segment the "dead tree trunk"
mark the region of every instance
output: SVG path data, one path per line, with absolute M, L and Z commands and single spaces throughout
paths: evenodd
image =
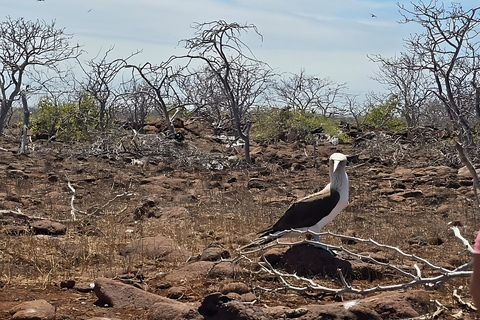
M 23 89 L 20 93 L 23 109 L 24 113 L 22 129 L 21 136 L 21 144 L 19 150 L 19 154 L 24 154 L 26 150 L 27 138 L 27 133 L 29 125 L 30 112 L 28 108 L 27 100 L 25 91 Z

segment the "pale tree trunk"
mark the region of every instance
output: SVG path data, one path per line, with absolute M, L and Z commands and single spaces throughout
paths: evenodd
M 21 139 L 21 143 L 19 151 L 19 154 L 24 154 L 26 150 L 27 137 L 27 133 L 29 125 L 29 122 L 30 112 L 28 108 L 27 100 L 26 95 L 24 91 L 21 91 L 20 94 L 23 108 L 24 112 L 23 123 L 22 128 Z
M 0 110 L 0 137 L 3 133 L 5 124 L 7 116 L 9 109 L 6 101 L 4 100 L 1 101 Z

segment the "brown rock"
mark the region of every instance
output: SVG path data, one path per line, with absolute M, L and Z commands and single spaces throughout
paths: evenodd
M 214 266 L 214 262 L 204 261 L 199 261 L 197 262 L 189 263 L 173 271 L 169 274 L 165 276 L 165 281 L 169 282 L 173 282 L 188 281 L 199 279 L 206 278 L 209 272 Z
M 136 287 L 106 278 L 100 278 L 95 281 L 94 291 L 98 299 L 98 304 L 103 305 L 107 305 L 118 308 L 121 308 L 129 306 L 133 306 L 136 308 L 144 308 L 146 309 L 158 302 L 162 302 L 173 305 L 179 302 L 147 292 Z
M 217 261 L 222 259 L 226 259 L 230 258 L 230 253 L 226 250 L 220 247 L 216 246 L 210 246 L 204 250 L 201 255 L 200 258 L 201 261 Z
M 242 320 L 266 320 L 270 319 L 261 308 L 249 304 L 245 304 L 237 300 L 233 300 L 227 296 L 218 293 L 214 293 L 205 298 L 198 310 L 205 320 L 223 320 L 227 319 Z
M 75 284 L 76 284 L 75 280 L 67 279 L 69 280 L 64 280 L 60 282 L 60 288 L 70 289 L 74 288 Z
M 186 261 L 190 255 L 189 252 L 179 247 L 175 241 L 162 235 L 158 235 L 153 237 L 145 237 L 138 240 L 132 241 L 126 248 L 124 254 L 127 255 L 140 255 L 150 259 L 161 259 L 165 261 L 170 261 L 175 262 L 182 261 Z
M 420 290 L 403 292 L 387 292 L 363 299 L 353 300 L 344 302 L 319 305 L 308 305 L 301 308 L 309 311 L 299 319 L 303 320 L 312 319 L 348 319 L 355 320 L 366 319 L 373 320 L 414 318 L 426 313 L 429 309 L 430 299 L 429 295 L 426 291 Z
M 383 319 L 402 318 L 412 318 L 420 316 L 428 311 L 430 303 L 430 296 L 426 291 L 420 290 L 415 290 L 402 293 L 400 292 L 386 292 L 373 297 L 358 301 L 360 305 L 368 309 L 375 310 Z
M 275 267 L 279 267 L 290 273 L 294 273 L 302 276 L 323 275 L 327 275 L 333 277 L 338 277 L 338 269 L 341 269 L 343 274 L 348 276 L 351 275 L 351 264 L 347 261 L 339 259 L 327 251 L 309 244 L 299 244 L 291 247 L 282 257 Z
M 177 300 L 185 296 L 186 292 L 187 291 L 185 287 L 170 287 L 167 292 L 167 298 Z
M 55 319 L 55 307 L 45 300 L 41 299 L 40 300 L 30 301 L 24 302 L 12 308 L 9 312 L 13 315 L 11 319 L 14 320 L 51 320 Z
M 210 278 L 221 278 L 219 279 L 234 278 L 235 274 L 241 272 L 241 268 L 239 267 L 235 264 L 234 263 L 225 261 L 225 262 L 216 263 L 213 268 L 212 268 L 208 274 L 209 279 Z
M 174 301 L 176 303 L 172 304 L 167 302 L 157 302 L 151 307 L 147 316 L 147 320 L 202 320 L 204 319 L 197 310 L 198 306 L 191 304 L 187 304 Z
M 248 293 L 250 291 L 249 287 L 245 284 L 241 282 L 233 282 L 225 285 L 220 290 L 222 294 L 227 294 L 231 292 L 233 292 L 241 295 L 242 294 Z
M 74 289 L 75 289 L 80 292 L 85 293 L 93 291 L 94 287 L 94 283 L 92 282 L 78 282 L 80 283 L 76 283 Z
M 58 222 L 51 221 L 47 220 L 38 220 L 31 223 L 30 222 L 30 226 L 35 234 L 57 235 L 61 235 L 65 234 L 66 230 L 66 226 Z

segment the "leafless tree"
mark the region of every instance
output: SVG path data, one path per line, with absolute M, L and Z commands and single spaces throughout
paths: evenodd
M 205 121 L 212 126 L 214 135 L 217 135 L 228 128 L 232 118 L 230 110 L 225 96 L 222 90 L 218 79 L 209 67 L 202 67 L 199 69 L 193 70 L 186 76 L 179 79 L 178 86 L 182 93 L 184 104 L 193 108 L 192 113 L 195 116 Z
M 97 103 L 99 108 L 99 128 L 103 133 L 112 117 L 111 109 L 118 94 L 115 90 L 115 86 L 114 81 L 125 66 L 129 58 L 130 58 L 139 52 L 137 52 L 132 54 L 128 57 L 124 59 L 116 59 L 110 60 L 108 56 L 112 52 L 114 48 L 110 47 L 101 58 L 96 57 L 87 61 L 85 68 L 79 60 L 79 65 L 80 65 L 85 77 L 83 80 L 79 81 L 80 86 L 82 90 L 89 93 Z
M 125 115 L 125 119 L 129 127 L 130 125 L 134 130 L 139 130 L 144 126 L 146 117 L 155 107 L 155 100 L 151 93 L 150 87 L 142 81 L 134 78 L 132 80 L 122 84 L 121 88 L 121 92 L 117 101 L 119 105 L 118 109 Z
M 148 87 L 152 97 L 154 98 L 156 107 L 164 117 L 168 128 L 169 134 L 173 136 L 176 133 L 170 115 L 170 109 L 174 109 L 178 106 L 171 101 L 178 102 L 179 100 L 176 91 L 175 81 L 181 72 L 180 70 L 176 70 L 171 65 L 172 57 L 165 62 L 160 63 L 159 65 L 155 65 L 149 62 L 145 63 L 142 65 L 126 65 L 127 68 L 132 68 L 140 77 Z
M 420 1 L 416 4 L 412 3 L 413 8 L 410 9 L 403 5 L 399 5 L 403 23 L 417 23 L 423 27 L 423 33 L 417 33 L 410 36 L 406 41 L 406 47 L 411 56 L 419 57 L 414 66 L 418 70 L 428 71 L 434 80 L 435 87 L 432 91 L 444 105 L 451 120 L 459 124 L 459 129 L 462 129 L 464 139 L 467 145 L 473 145 L 474 141 L 471 131 L 471 126 L 468 120 L 469 112 L 475 111 L 474 106 L 464 101 L 466 85 L 472 84 L 475 92 L 477 87 L 478 57 L 478 29 L 480 25 L 479 6 L 465 11 L 460 3 L 452 3 L 449 9 L 446 9 L 442 3 L 433 0 L 426 3 Z M 475 101 L 470 98 L 466 101 Z
M 419 63 L 417 57 L 403 53 L 397 58 L 385 58 L 378 55 L 369 56 L 370 60 L 380 64 L 380 70 L 373 78 L 382 84 L 386 85 L 389 90 L 391 95 L 395 95 L 398 100 L 400 109 L 399 112 L 404 117 L 409 128 L 417 126 L 423 113 L 424 104 L 428 101 L 432 92 L 431 88 L 434 83 L 425 70 L 417 67 Z
M 338 84 L 328 78 L 319 78 L 315 76 L 306 75 L 306 71 L 302 69 L 298 74 L 293 74 L 288 77 L 280 79 L 275 85 L 274 88 L 280 102 L 291 108 L 295 111 L 311 111 L 318 112 L 325 117 L 330 117 L 339 113 L 335 105 L 339 100 L 343 93 L 344 89 L 346 89 L 345 84 Z
M 343 109 L 352 116 L 354 120 L 357 127 L 359 129 L 362 124 L 362 117 L 365 115 L 367 108 L 365 105 L 358 102 L 358 96 L 356 95 L 345 94 L 344 97 L 344 105 Z
M 249 130 L 251 126 L 248 116 L 248 112 L 252 105 L 261 97 L 273 75 L 271 69 L 263 62 L 257 59 L 246 44 L 240 39 L 240 35 L 249 31 L 255 32 L 258 36 L 262 37 L 254 24 L 244 25 L 236 23 L 228 23 L 222 20 L 195 24 L 195 37 L 183 41 L 188 52 L 186 57 L 192 60 L 202 60 L 216 77 L 229 108 L 234 121 L 235 133 L 244 143 L 245 158 L 247 163 L 251 163 Z
M 60 63 L 73 58 L 80 54 L 78 47 L 72 47 L 69 42 L 72 37 L 65 33 L 63 29 L 57 29 L 55 22 L 48 23 L 37 20 L 36 22 L 26 21 L 22 18 L 14 19 L 7 17 L 5 21 L 0 22 L 0 134 L 3 133 L 6 117 L 15 99 L 20 92 L 22 84 L 26 81 L 29 71 L 39 70 L 43 68 L 48 69 L 54 72 L 61 73 L 59 65 Z

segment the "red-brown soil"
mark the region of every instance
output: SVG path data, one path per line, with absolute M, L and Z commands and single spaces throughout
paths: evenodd
M 146 319 L 147 311 L 133 308 L 120 309 L 97 306 L 95 293 L 60 288 L 60 281 L 70 279 L 80 282 L 91 282 L 101 276 L 133 279 L 144 289 L 165 296 L 167 291 L 159 274 L 167 274 L 185 264 L 180 258 L 168 261 L 141 255 L 127 257 L 124 253 L 130 242 L 148 236 L 163 235 L 175 240 L 188 255 L 197 256 L 212 244 L 221 247 L 235 257 L 237 247 L 255 238 L 255 233 L 275 221 L 293 201 L 317 190 L 328 182 L 327 157 L 334 152 L 342 152 L 350 156 L 352 161 L 347 168 L 350 180 L 350 204 L 344 212 L 324 229 L 341 234 L 348 232 L 359 238 L 372 239 L 426 259 L 439 266 L 454 268 L 470 261 L 469 254 L 450 229 L 450 225 L 458 225 L 464 237 L 472 242 L 480 225 L 470 177 L 457 175 L 457 171 L 461 166 L 449 141 L 438 136 L 428 137 L 423 132 L 409 138 L 378 133 L 363 141 L 335 146 L 325 142 L 320 143 L 314 160 L 313 146 L 298 142 L 280 142 L 269 145 L 253 144 L 251 152 L 256 164 L 248 167 L 241 164 L 242 151 L 207 138 L 201 138 L 187 131 L 185 141 L 178 142 L 153 135 L 133 138 L 128 131 L 122 139 L 94 144 L 70 144 L 54 141 L 35 140 L 26 155 L 16 155 L 18 140 L 9 130 L 0 140 L 0 210 L 18 212 L 30 217 L 36 216 L 62 222 L 67 227 L 66 234 L 56 236 L 38 235 L 31 229 L 29 220 L 5 215 L 1 217 L 0 250 L 0 319 L 9 319 L 8 309 L 23 301 L 45 299 L 57 308 L 57 319 L 87 319 L 94 316 L 115 317 L 123 319 Z M 452 296 L 455 288 L 464 301 L 470 302 L 468 277 L 452 279 L 429 290 L 431 297 L 446 308 L 438 319 L 450 319 L 461 311 L 463 319 L 474 319 L 474 313 Z M 283 305 L 291 307 L 336 299 L 317 292 L 299 293 L 289 290 L 272 293 L 255 289 L 259 305 Z M 197 279 L 186 284 L 186 293 L 179 301 L 202 301 L 206 294 L 219 290 L 222 280 Z M 353 251 L 390 255 L 372 244 L 357 243 L 350 246 Z M 280 286 L 278 282 L 252 276 L 240 279 L 249 285 Z M 358 287 L 397 283 L 404 280 L 387 275 L 383 280 L 357 282 Z M 326 236 L 321 240 L 337 245 L 341 244 L 338 238 Z M 73 205 L 76 210 L 73 222 L 71 202 L 73 193 L 68 183 L 76 190 Z

